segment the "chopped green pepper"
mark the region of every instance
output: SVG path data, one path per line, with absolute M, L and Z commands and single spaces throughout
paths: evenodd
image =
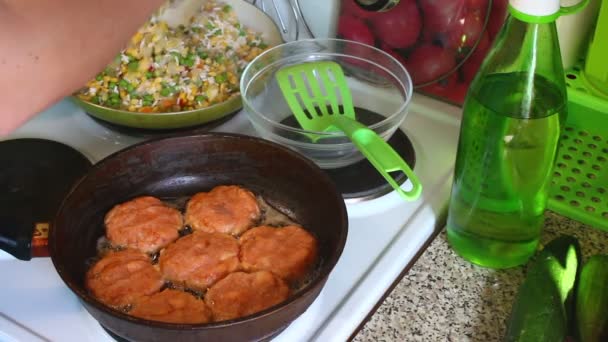
M 153 95 L 148 94 L 144 94 L 146 95 L 143 95 L 143 99 L 142 104 L 145 106 L 149 106 L 153 104 L 154 100 L 154 99 Z
M 225 5 L 225 7 L 224 5 L 222 9 L 223 11 L 223 12 L 227 13 L 231 11 L 232 7 L 229 5 Z
M 128 70 L 134 72 L 138 70 L 139 66 L 139 62 L 137 61 L 133 61 L 129 63 L 127 67 L 128 67 Z
M 171 95 L 172 91 L 171 92 L 171 88 L 165 87 L 166 88 L 162 88 L 160 92 L 161 96 L 167 96 Z
M 180 59 L 180 64 L 189 67 L 193 67 L 196 60 L 196 56 L 192 54 L 189 54 L 185 57 Z
M 215 76 L 215 81 L 219 83 L 223 83 L 226 82 L 227 78 L 227 74 L 228 73 L 224 72 L 220 74 Z
M 199 95 L 195 97 L 195 101 L 201 103 L 207 100 L 208 98 L 204 95 Z
M 124 79 L 120 79 L 120 81 L 118 83 L 119 88 L 124 89 L 128 88 L 129 82 Z

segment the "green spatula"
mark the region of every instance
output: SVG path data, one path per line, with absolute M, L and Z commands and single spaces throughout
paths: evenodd
M 405 199 L 410 201 L 415 200 L 421 195 L 422 187 L 417 177 L 407 164 L 391 146 L 372 130 L 356 121 L 352 98 L 342 70 L 339 64 L 329 61 L 320 61 L 298 64 L 282 68 L 276 73 L 276 78 L 284 97 L 295 117 L 303 129 L 316 132 L 343 131 L 361 152 L 396 191 Z M 412 183 L 412 189 L 404 191 L 390 174 L 395 171 L 403 171 Z

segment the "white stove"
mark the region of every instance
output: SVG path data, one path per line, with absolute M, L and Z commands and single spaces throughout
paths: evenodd
M 348 339 L 413 259 L 418 252 L 443 222 L 450 186 L 459 126 L 460 109 L 444 103 L 416 94 L 409 109 L 409 113 L 401 127 L 413 143 L 416 153 L 415 171 L 424 187 L 422 198 L 414 202 L 404 202 L 394 191 L 372 200 L 347 204 L 349 220 L 349 233 L 344 252 L 319 296 L 309 309 L 273 340 L 278 341 L 340 341 Z M 0 294 L 0 341 L 112 341 L 112 339 L 84 309 L 77 298 L 60 279 L 49 258 L 37 258 L 30 261 L 20 261 L 0 251 L 0 272 L 2 279 Z M 6 139 L 33 137 L 58 141 L 73 147 L 95 162 L 116 151 L 144 139 L 117 132 L 94 120 L 69 101 L 65 99 L 36 116 Z M 240 113 L 211 130 L 256 135 L 244 113 Z

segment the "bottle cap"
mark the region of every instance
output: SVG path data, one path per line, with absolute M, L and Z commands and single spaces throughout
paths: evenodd
M 589 0 L 580 0 L 577 4 L 570 6 L 560 6 L 560 0 L 509 0 L 509 12 L 515 17 L 520 20 L 531 23 L 547 23 L 555 21 L 560 16 L 574 13 L 584 8 L 589 2 Z

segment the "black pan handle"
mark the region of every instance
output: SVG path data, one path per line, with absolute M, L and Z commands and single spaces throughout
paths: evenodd
M 24 138 L 0 141 L 0 248 L 21 260 L 29 260 L 33 257 L 40 256 L 48 256 L 47 241 L 49 226 L 48 221 L 53 219 L 61 203 L 72 187 L 80 178 L 84 176 L 91 166 L 91 162 L 77 150 L 65 144 L 49 140 Z
M 1 249 L 11 254 L 17 258 L 23 260 L 30 260 L 32 257 L 32 240 L 34 232 L 34 226 L 33 222 L 26 222 L 23 220 L 19 220 L 14 217 L 0 217 L 0 249 Z

